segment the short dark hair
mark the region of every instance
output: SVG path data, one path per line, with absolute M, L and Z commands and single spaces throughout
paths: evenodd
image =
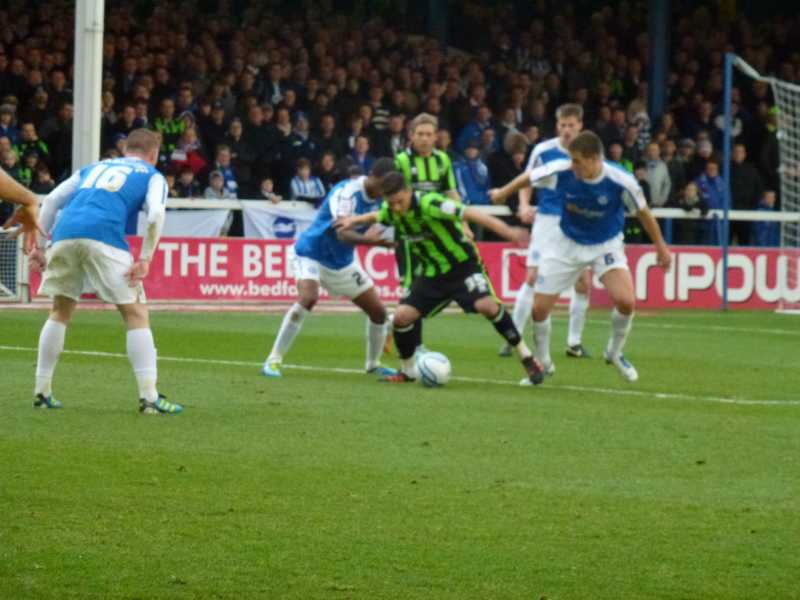
M 371 167 L 368 174 L 373 177 L 382 178 L 390 173 L 396 171 L 395 162 L 390 158 L 384 157 L 376 160 Z
M 586 157 L 602 156 L 603 152 L 603 145 L 601 140 L 598 135 L 591 131 L 587 130 L 578 134 L 575 139 L 570 142 L 568 150 L 571 154 L 576 153 Z
M 409 187 L 405 180 L 403 174 L 395 170 L 389 173 L 382 178 L 381 187 L 384 195 L 389 196 L 393 195 Z
M 556 111 L 556 118 L 560 119 L 572 117 L 576 118 L 578 121 L 582 121 L 584 112 L 582 106 L 576 103 L 566 103 L 559 106 Z
M 304 168 L 311 168 L 311 162 L 306 158 L 300 158 L 297 163 L 297 168 L 298 170 Z

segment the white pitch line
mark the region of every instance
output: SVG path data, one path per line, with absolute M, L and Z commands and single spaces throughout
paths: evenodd
M 707 402 L 722 404 L 777 406 L 800 406 L 800 400 L 761 400 L 695 395 L 667 392 L 655 392 L 631 389 L 620 389 L 547 383 L 544 389 L 550 388 L 585 393 L 594 393 L 611 395 L 684 401 Z M 259 368 L 263 363 L 255 362 L 181 357 L 159 356 L 160 361 L 170 362 Z M 364 371 L 359 369 L 286 364 L 282 367 L 293 370 L 363 375 Z M 514 381 L 455 376 L 451 380 L 466 382 L 519 387 L 518 381 Z M 64 350 L 65 354 L 127 359 L 127 354 L 96 351 Z M 38 352 L 37 348 L 0 345 L 0 350 L 19 352 Z
M 704 331 L 712 331 L 736 333 L 753 333 L 792 336 L 800 336 L 800 328 L 793 330 L 788 330 L 769 328 L 752 328 L 718 325 L 695 325 L 663 323 L 656 323 L 643 319 L 637 319 L 634 325 L 637 328 L 642 328 L 677 329 L 694 331 L 701 333 Z M 587 319 L 587 323 L 594 325 L 600 324 L 608 326 L 609 321 L 601 319 Z

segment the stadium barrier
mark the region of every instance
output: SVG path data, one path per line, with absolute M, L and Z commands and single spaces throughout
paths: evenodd
M 149 300 L 162 301 L 262 303 L 292 301 L 297 297 L 293 269 L 293 240 L 264 240 L 233 238 L 164 238 L 158 247 L 146 285 Z M 722 254 L 720 248 L 700 247 L 674 247 L 675 266 L 667 274 L 657 267 L 655 253 L 651 245 L 632 245 L 627 247 L 627 256 L 634 280 L 638 306 L 643 309 L 680 308 L 718 308 L 722 293 Z M 778 249 L 742 248 L 731 250 L 729 261 L 729 301 L 732 308 L 774 310 L 780 300 L 800 302 L 800 286 L 792 289 L 786 285 L 790 259 Z M 525 249 L 504 243 L 478 243 L 479 248 L 498 296 L 505 302 L 513 302 L 515 292 L 525 278 Z M 358 247 L 357 252 L 363 266 L 375 282 L 379 295 L 390 304 L 400 299 L 393 250 L 381 247 Z M 609 298 L 595 277 L 592 301 L 594 306 L 610 306 Z M 142 239 L 134 236 L 131 240 L 132 251 L 137 254 Z M 31 273 L 31 290 L 38 290 L 39 275 Z M 323 290 L 321 300 L 332 301 Z

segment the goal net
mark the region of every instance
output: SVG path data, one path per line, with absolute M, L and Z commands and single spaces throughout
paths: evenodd
M 771 86 L 777 110 L 777 138 L 778 142 L 781 209 L 786 218 L 781 222 L 781 255 L 778 276 L 782 292 L 778 310 L 800 314 L 800 217 L 800 137 L 800 86 L 776 78 L 762 76 L 752 67 L 737 56 L 734 60 L 734 65 L 747 76 L 767 83 Z
M 12 237 L 11 232 L 4 230 L 0 227 L 0 302 L 23 301 L 27 284 L 25 280 L 25 266 L 20 239 Z

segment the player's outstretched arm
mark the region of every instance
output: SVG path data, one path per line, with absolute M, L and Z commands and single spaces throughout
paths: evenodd
M 652 241 L 655 247 L 657 254 L 657 262 L 660 267 L 666 270 L 670 268 L 672 258 L 667 245 L 663 238 L 660 228 L 657 221 L 648 207 L 641 207 L 637 213 L 637 217 Z
M 500 188 L 494 188 L 489 191 L 489 196 L 493 204 L 503 203 L 506 199 L 515 193 L 531 185 L 529 172 L 525 171 L 519 175 L 510 182 Z
M 517 227 L 511 227 L 499 219 L 483 212 L 473 207 L 467 207 L 463 213 L 464 219 L 469 222 L 474 223 L 492 231 L 503 238 L 516 243 L 523 243 L 527 241 L 529 234 L 526 229 Z
M 345 243 L 353 245 L 360 245 L 394 247 L 395 243 L 391 240 L 384 238 L 380 227 L 369 228 L 365 233 L 361 233 L 348 229 L 339 229 L 336 231 L 337 239 Z
M 376 211 L 356 216 L 340 217 L 333 222 L 332 226 L 337 232 L 344 230 L 349 230 L 360 226 L 371 225 L 378 222 L 378 212 Z
M 42 231 L 38 221 L 39 206 L 37 196 L 16 181 L 0 168 L 0 199 L 20 205 L 20 207 L 5 224 L 0 224 L 6 227 L 21 226 L 25 241 L 24 246 L 27 253 L 35 247 L 37 239 L 37 233 Z

